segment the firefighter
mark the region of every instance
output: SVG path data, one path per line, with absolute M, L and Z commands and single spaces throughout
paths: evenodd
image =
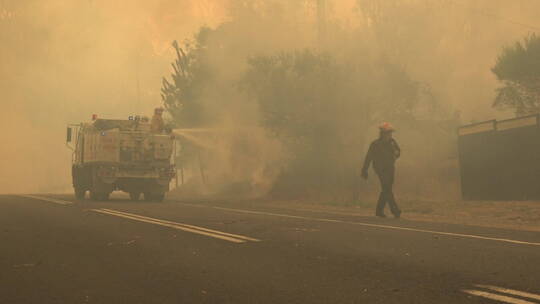
M 376 216 L 385 218 L 384 209 L 387 202 L 395 218 L 400 218 L 401 212 L 395 201 L 392 188 L 393 187 L 395 170 L 395 161 L 400 157 L 401 151 L 396 141 L 393 137 L 394 128 L 391 124 L 386 122 L 379 126 L 380 134 L 379 138 L 372 142 L 367 153 L 362 171 L 362 177 L 367 180 L 368 176 L 368 170 L 371 163 L 373 162 L 373 168 L 379 178 L 381 186 L 381 190 L 376 209 Z
M 157 133 L 162 133 L 164 130 L 164 123 L 162 115 L 164 111 L 164 109 L 160 107 L 161 108 L 157 108 L 154 110 L 154 114 L 151 121 L 151 131 Z

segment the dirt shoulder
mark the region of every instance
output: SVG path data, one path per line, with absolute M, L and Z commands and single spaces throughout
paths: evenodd
M 403 211 L 402 218 L 418 221 L 437 222 L 501 228 L 531 231 L 540 231 L 540 201 L 503 201 L 499 202 L 487 201 L 450 201 L 446 202 L 424 201 L 411 201 L 400 201 L 400 207 Z M 309 210 L 347 215 L 374 216 L 375 208 L 375 202 L 366 203 L 362 202 L 346 204 L 329 202 L 319 203 L 300 201 L 261 200 L 259 204 L 272 207 L 295 210 Z M 388 208 L 386 212 L 390 216 Z
M 433 222 L 468 225 L 530 231 L 540 231 L 540 201 L 438 201 L 416 200 L 402 200 L 398 203 L 403 212 L 402 218 L 417 221 Z M 331 213 L 342 215 L 374 216 L 375 210 L 375 201 L 365 201 L 350 203 L 335 202 L 331 201 L 321 202 L 302 200 L 243 199 L 225 198 L 221 197 L 196 200 L 210 204 L 215 203 L 231 205 L 247 205 L 288 210 L 301 210 Z M 171 193 L 168 199 L 187 201 Z M 387 207 L 386 214 L 391 215 Z

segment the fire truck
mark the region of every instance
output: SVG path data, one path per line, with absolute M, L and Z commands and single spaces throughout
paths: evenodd
M 67 145 L 73 150 L 72 163 L 72 180 L 76 199 L 83 200 L 88 192 L 91 200 L 107 200 L 112 192 L 118 190 L 129 193 L 131 200 L 139 200 L 143 194 L 146 201 L 162 201 L 175 174 L 175 169 L 171 159 L 175 140 L 172 135 L 165 131 L 156 132 L 151 130 L 151 126 L 147 118 L 142 118 L 138 116 L 124 120 L 108 119 L 99 119 L 94 115 L 91 122 L 69 125 L 67 129 Z

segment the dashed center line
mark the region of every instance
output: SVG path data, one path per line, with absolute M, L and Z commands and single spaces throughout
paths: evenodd
M 490 291 L 480 290 L 472 290 L 470 289 L 462 290 L 464 293 L 497 301 L 499 302 L 515 304 L 536 304 L 540 303 L 535 300 L 540 300 L 540 295 L 535 294 L 516 290 L 493 286 L 487 285 L 481 285 L 479 284 L 474 286 L 476 287 L 489 290 Z M 521 298 L 515 298 L 514 296 L 517 296 Z
M 73 204 L 73 202 L 46 197 L 31 195 L 19 195 L 22 197 L 30 198 L 43 201 L 49 202 L 62 205 L 69 205 Z
M 522 297 L 526 298 L 533 299 L 540 301 L 540 295 L 516 290 L 498 287 L 494 286 L 486 285 L 474 285 L 477 287 L 492 290 L 500 293 L 504 293 Z
M 485 298 L 501 302 L 515 304 L 537 304 L 537 302 L 533 302 L 502 295 L 492 293 L 484 291 L 474 290 L 464 290 L 464 292 L 468 294 Z
M 167 227 L 215 238 L 235 243 L 244 243 L 248 241 L 258 242 L 261 240 L 245 236 L 229 233 L 192 225 L 180 223 L 164 220 L 152 218 L 135 214 L 108 209 L 91 209 L 91 211 L 101 213 L 133 220 L 153 224 Z

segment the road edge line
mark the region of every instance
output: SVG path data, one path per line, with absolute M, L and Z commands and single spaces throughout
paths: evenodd
M 536 246 L 540 246 L 540 243 L 523 241 L 501 238 L 489 237 L 476 235 L 446 232 L 413 228 L 385 225 L 357 222 L 311 217 L 291 215 L 257 211 L 211 206 L 210 208 L 227 211 L 243 213 L 274 216 L 307 220 L 335 223 L 342 223 L 363 226 L 368 227 L 388 229 L 407 231 L 427 233 L 433 234 L 466 238 L 486 240 L 502 242 L 515 244 Z

